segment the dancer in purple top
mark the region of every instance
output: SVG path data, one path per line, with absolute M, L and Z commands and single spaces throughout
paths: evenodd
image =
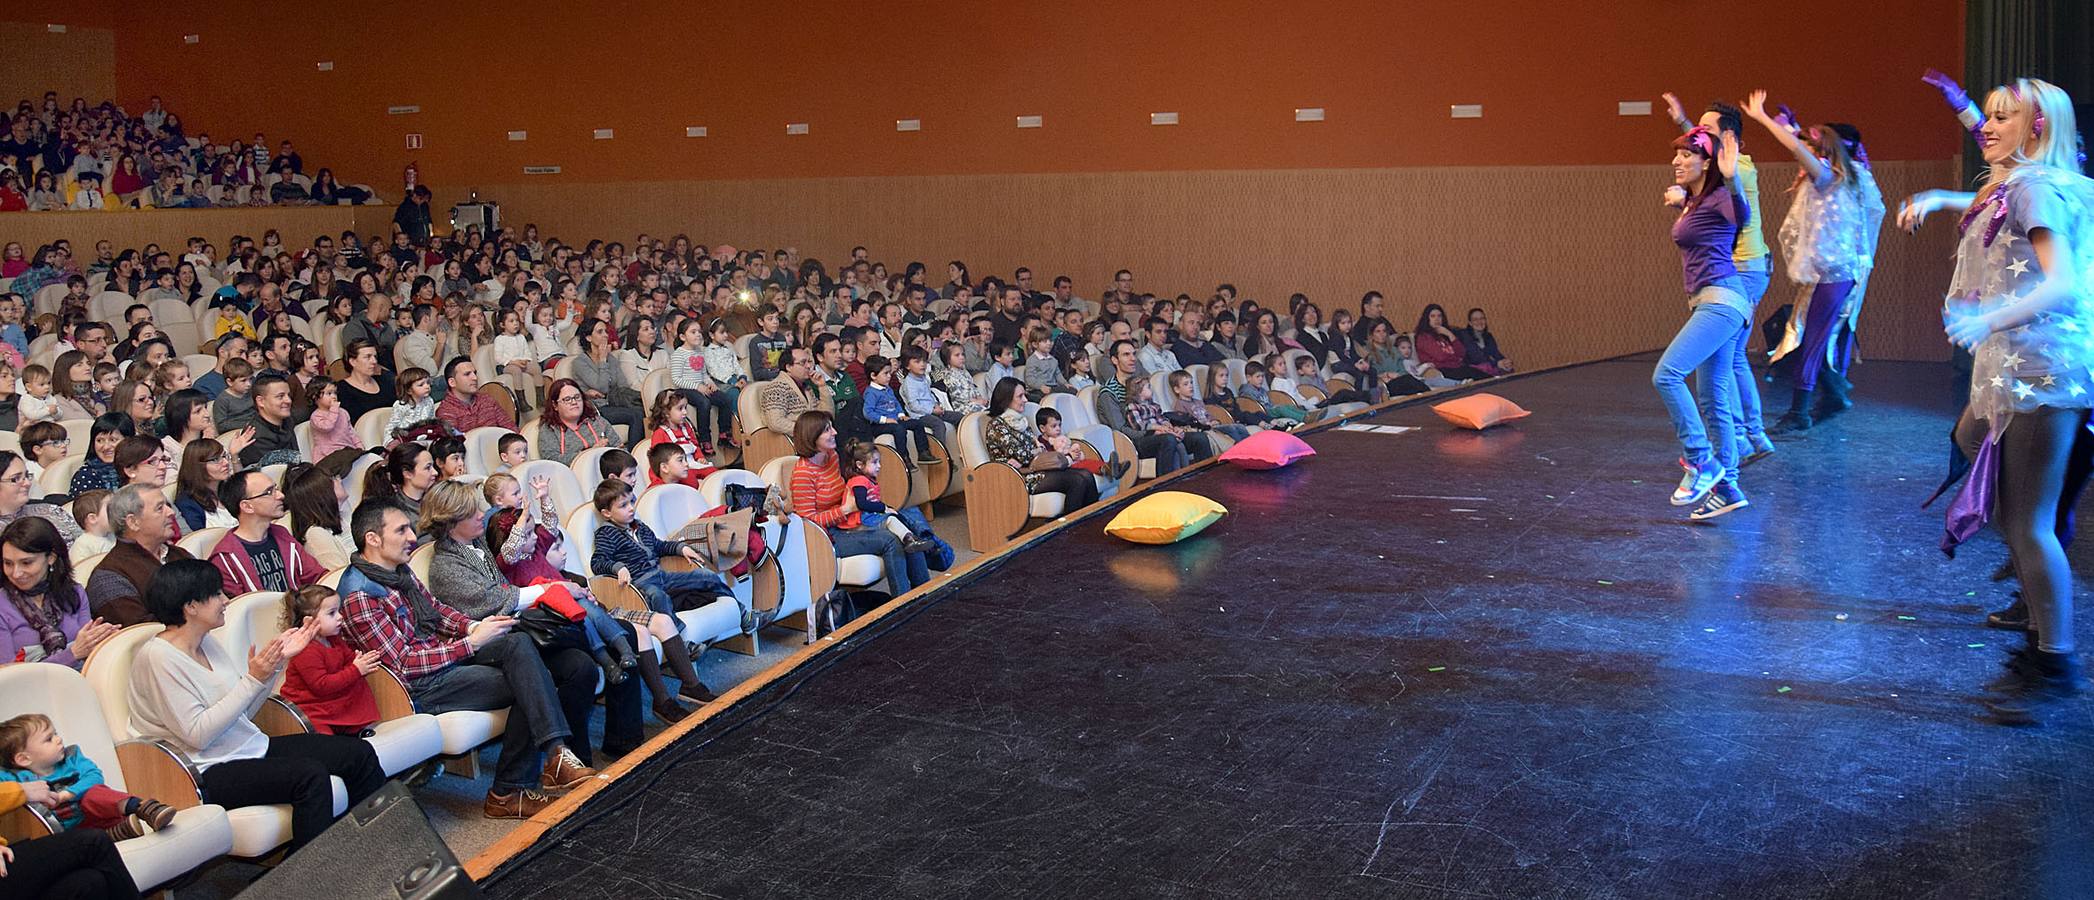
M 1753 308 L 1733 259 L 1739 229 L 1753 212 L 1742 196 L 1737 179 L 1739 146 L 1736 135 L 1695 127 L 1674 141 L 1673 168 L 1675 184 L 1666 191 L 1666 203 L 1681 209 L 1671 231 L 1680 252 L 1690 316 L 1660 358 L 1652 379 L 1682 445 L 1685 475 L 1670 499 L 1674 506 L 1694 506 L 1690 517 L 1700 522 L 1749 505 L 1737 482 L 1739 460 L 1734 424 L 1737 420 L 1736 335 L 1748 322 Z M 1685 378 L 1691 373 L 1703 380 L 1715 407 L 1706 426 Z

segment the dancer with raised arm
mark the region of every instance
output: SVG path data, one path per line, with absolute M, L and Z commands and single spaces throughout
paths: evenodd
M 1811 396 L 1822 374 L 1827 392 L 1815 413 L 1819 419 L 1851 407 L 1846 377 L 1827 363 L 1834 349 L 1832 338 L 1849 318 L 1858 314 L 1861 286 L 1873 268 L 1875 248 L 1885 210 L 1881 194 L 1866 164 L 1859 131 L 1846 123 L 1829 123 L 1803 131 L 1785 114 L 1781 121 L 1766 113 L 1764 89 L 1750 94 L 1745 113 L 1766 128 L 1800 163 L 1792 207 L 1779 232 L 1790 280 L 1811 290 L 1790 316 L 1788 334 L 1771 355 L 1776 359 L 1800 347 L 1790 408 L 1772 428 L 1777 434 L 1806 432 L 1814 423 Z
M 1697 121 L 1687 119 L 1678 97 L 1669 92 L 1662 95 L 1673 121 L 1683 134 L 1699 126 L 1738 140 L 1740 145 L 1735 182 L 1748 214 L 1738 233 L 1732 258 L 1747 305 L 1755 310 L 1767 289 L 1771 278 L 1769 251 L 1761 230 L 1761 207 L 1756 164 L 1750 154 L 1743 153 L 1742 128 L 1743 114 L 1737 106 L 1719 101 L 1711 103 Z M 1745 324 L 1736 337 L 1733 376 L 1736 393 L 1734 435 L 1739 445 L 1740 466 L 1749 465 L 1772 454 L 1776 448 L 1764 428 L 1762 402 L 1747 352 L 1754 314 L 1748 310 Z M 1715 408 L 1707 379 L 1697 379 L 1703 417 L 1712 419 Z
M 2056 703 L 2078 692 L 2081 678 L 2072 629 L 2072 576 L 2056 527 L 2073 445 L 2087 437 L 2088 408 L 2094 404 L 2094 304 L 2089 303 L 2094 281 L 2094 183 L 2079 172 L 2079 144 L 2071 99 L 2062 89 L 2041 80 L 2020 79 L 1989 94 L 1978 139 L 1989 173 L 1977 194 L 1934 190 L 1918 193 L 1901 204 L 1899 225 L 1913 230 L 1933 211 L 1962 211 L 1956 266 L 1943 311 L 1948 338 L 1973 353 L 1973 375 L 1963 428 L 1985 430 L 1980 442 L 1959 434 L 1959 445 L 1977 447 L 1971 473 L 1949 509 L 1944 549 L 1951 549 L 1994 517 L 2009 546 L 2029 615 L 2029 643 L 2009 656 L 2006 674 L 1985 686 L 1994 716 L 2008 724 L 2035 724 Z
M 2061 546 L 2070 547 L 2075 535 L 2075 513 L 2079 498 L 2094 471 L 2094 440 L 2077 441 L 2067 464 L 2063 494 L 2058 505 L 2057 533 Z M 1938 91 L 1973 140 L 1982 143 L 1985 118 L 1983 110 L 1954 79 L 1931 67 L 1922 74 L 1921 80 Z M 1952 446 L 1959 455 L 1944 491 L 1960 477 L 1977 450 L 1984 433 L 1983 428 L 1966 421 L 1960 421 L 1951 434 Z M 2029 626 L 2028 610 L 2019 590 L 2014 590 L 2008 607 L 1986 614 L 1986 624 L 1990 627 L 2024 632 Z M 1993 581 L 2003 581 L 2014 577 L 2014 565 L 2011 557 L 1990 576 Z M 2083 170 L 2086 160 L 2086 149 L 2082 140 L 2077 160 Z M 1961 419 L 1971 419 L 1967 404 Z
M 1652 378 L 1682 445 L 1685 475 L 1670 499 L 1674 506 L 1694 506 L 1691 518 L 1704 521 L 1749 505 L 1737 482 L 1739 457 L 1735 434 L 1737 391 L 1735 379 L 1738 330 L 1747 325 L 1752 309 L 1732 257 L 1739 229 L 1751 216 L 1737 185 L 1739 146 L 1737 137 L 1698 127 L 1674 140 L 1673 169 L 1675 184 L 1666 191 L 1666 202 L 1682 210 L 1672 227 L 1672 237 L 1681 252 L 1685 290 L 1689 296 L 1690 317 L 1661 356 Z M 1703 380 L 1715 408 L 1706 427 L 1693 395 L 1684 382 L 1691 372 Z

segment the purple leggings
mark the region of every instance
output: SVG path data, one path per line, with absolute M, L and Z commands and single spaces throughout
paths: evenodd
M 1821 282 L 1815 286 L 1806 315 L 1800 347 L 1795 352 L 1800 354 L 1795 372 L 1795 385 L 1798 390 L 1809 391 L 1814 389 L 1816 379 L 1826 360 L 1829 343 L 1833 335 L 1838 314 L 1855 285 L 1853 281 Z

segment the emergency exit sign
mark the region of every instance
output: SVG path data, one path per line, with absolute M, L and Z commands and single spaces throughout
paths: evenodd
M 405 137 L 405 145 L 407 150 L 418 150 L 423 148 L 423 137 L 422 133 L 407 133 Z

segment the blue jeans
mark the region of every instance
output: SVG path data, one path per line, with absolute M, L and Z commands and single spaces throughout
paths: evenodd
M 894 450 L 903 457 L 905 464 L 912 465 L 931 454 L 929 427 L 923 419 L 909 419 L 892 422 L 873 422 L 868 425 L 874 433 L 889 435 L 894 439 Z M 912 434 L 915 446 L 915 459 L 909 455 L 909 444 Z
M 591 653 L 606 652 L 618 642 L 627 640 L 627 633 L 623 624 L 598 603 L 588 600 L 580 600 L 585 616 L 584 629 L 587 639 L 588 648 Z M 624 650 L 628 654 L 633 653 L 632 647 L 628 644 Z
M 906 554 L 902 552 L 900 539 L 883 528 L 875 529 L 860 528 L 847 530 L 832 527 L 825 529 L 832 542 L 837 559 L 861 555 L 877 555 L 882 558 L 889 594 L 898 598 L 913 586 L 915 574 L 920 571 L 928 581 L 927 565 L 922 559 L 922 554 Z
M 1737 339 L 1734 369 L 1737 400 L 1733 430 L 1735 441 L 1746 442 L 1764 435 L 1763 406 L 1747 349 L 1751 334 L 1752 325 L 1749 318 Z M 1755 271 L 1740 270 L 1741 293 L 1755 309 L 1768 287 L 1771 273 L 1765 268 Z M 1707 379 L 1697 378 L 1701 410 L 1705 421 L 1712 421 L 1715 411 Z M 1765 266 L 1765 257 L 1760 263 Z
M 1735 360 L 1732 367 L 1735 401 L 1727 409 L 1731 417 L 1733 440 L 1741 444 L 1748 444 L 1755 438 L 1764 435 L 1763 408 L 1758 386 L 1752 371 L 1747 347 L 1753 328 L 1749 322 L 1739 329 L 1731 350 Z M 1705 422 L 1713 422 L 1718 413 L 1711 379 L 1697 369 L 1696 384 L 1700 412 Z
M 1713 460 L 1722 466 L 1728 477 L 1735 477 L 1738 461 L 1734 424 L 1738 419 L 1738 393 L 1735 382 L 1740 337 L 1749 324 L 1739 311 L 1714 302 L 1705 302 L 1697 306 L 1660 358 L 1651 380 L 1665 406 L 1688 462 L 1700 468 Z M 1693 394 L 1684 382 L 1689 374 L 1696 374 L 1715 407 L 1710 423 L 1714 433 L 1714 447 Z
M 650 610 L 673 616 L 676 611 L 670 593 L 698 592 L 710 597 L 733 595 L 732 589 L 715 574 L 701 570 L 672 572 L 658 568 L 653 572 L 635 579 L 634 586 L 646 597 Z
M 700 443 L 712 443 L 713 425 L 717 421 L 718 433 L 723 437 L 732 435 L 732 422 L 739 391 L 731 387 L 721 387 L 713 394 L 709 395 L 693 389 L 677 389 L 691 407 L 690 420 Z

